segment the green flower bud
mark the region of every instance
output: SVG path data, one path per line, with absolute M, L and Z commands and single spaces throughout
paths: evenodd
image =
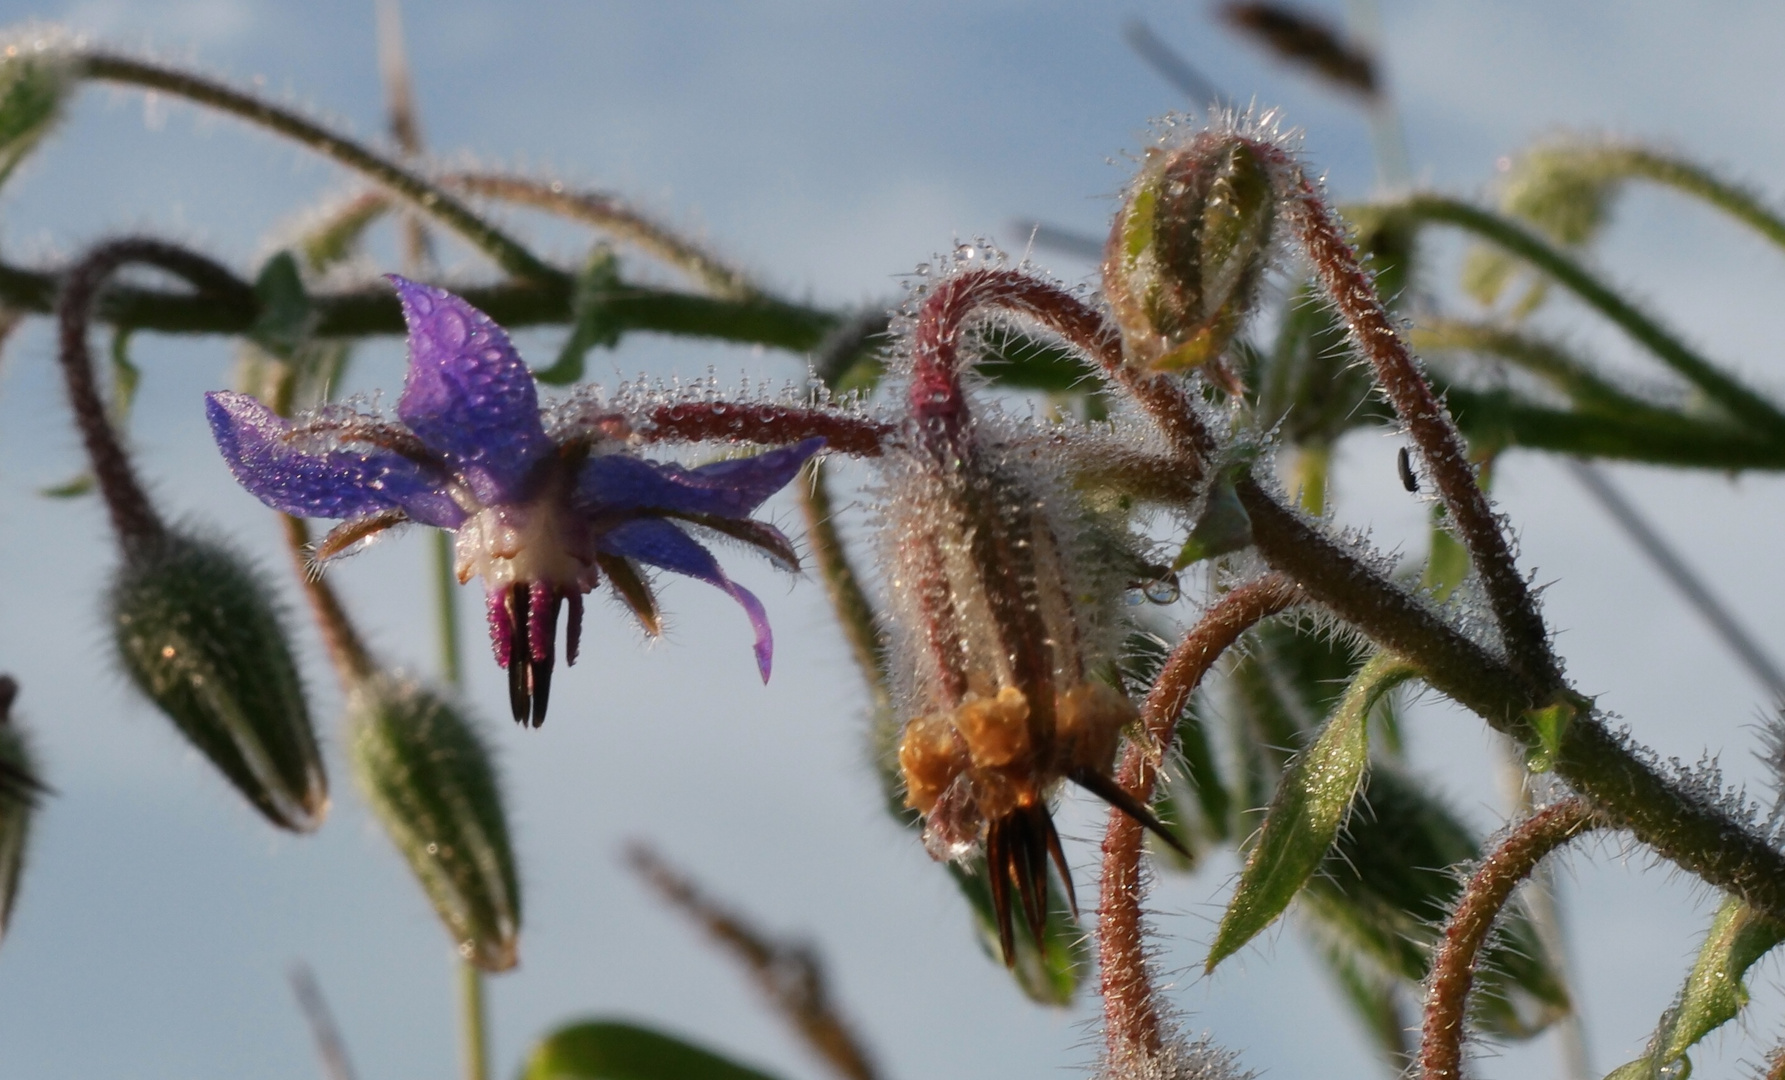
M 30 823 L 39 796 L 46 790 L 41 782 L 28 741 L 10 717 L 10 707 L 17 690 L 16 681 L 0 675 L 0 940 L 4 937 L 22 873 Z
M 1233 381 L 1218 366 L 1221 354 L 1248 314 L 1267 263 L 1276 213 L 1272 180 L 1266 164 L 1248 142 L 1231 135 L 1210 132 L 1176 148 L 1152 150 L 1115 219 L 1105 253 L 1102 283 L 1131 360 L 1153 370 L 1173 370 L 1202 365 L 1225 384 Z
M 61 35 L 42 31 L 32 31 L 0 40 L 0 183 L 5 180 L 56 122 L 73 83 L 71 68 Z
M 349 706 L 352 758 L 358 781 L 395 844 L 413 870 L 465 960 L 487 971 L 503 971 L 516 965 L 521 895 L 492 753 L 469 719 L 423 687 L 377 675 L 353 690 Z
M 281 827 L 305 833 L 319 827 L 329 806 L 326 779 L 297 670 L 278 608 L 255 568 L 229 549 L 171 530 L 160 537 L 132 545 L 111 587 L 110 607 L 117 648 L 131 679 L 269 820 Z

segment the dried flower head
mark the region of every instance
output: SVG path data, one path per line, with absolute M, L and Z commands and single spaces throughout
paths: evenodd
M 1126 536 L 1099 519 L 1068 484 L 1055 441 L 1010 439 L 994 420 L 972 415 L 962 389 L 958 357 L 963 322 L 975 306 L 996 305 L 1007 276 L 967 271 L 947 277 L 922 299 L 911 332 L 909 414 L 903 436 L 883 457 L 882 535 L 903 656 L 905 726 L 898 753 L 910 807 L 924 816 L 926 846 L 938 860 L 967 858 L 983 845 L 1006 961 L 1012 961 L 1012 890 L 1037 941 L 1046 918 L 1047 862 L 1055 863 L 1071 897 L 1071 879 L 1047 803 L 1064 780 L 1076 781 L 1156 826 L 1158 822 L 1108 775 L 1122 731 L 1138 714 L 1126 695 L 1098 677 L 1114 654 L 1120 599 L 1138 557 L 1128 552 Z

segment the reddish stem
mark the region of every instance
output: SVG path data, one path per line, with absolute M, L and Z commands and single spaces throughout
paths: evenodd
M 1031 318 L 1086 354 L 1148 411 L 1194 470 L 1213 455 L 1218 447 L 1179 385 L 1166 376 L 1143 374 L 1124 362 L 1119 332 L 1097 309 L 1052 284 L 1016 270 L 984 269 L 961 272 L 942 282 L 925 299 L 919 313 L 913 343 L 912 411 L 920 418 L 942 418 L 948 423 L 960 403 L 959 337 L 968 317 L 981 308 L 992 308 Z
M 287 544 L 300 582 L 322 636 L 325 647 L 344 691 L 351 693 L 359 684 L 375 675 L 376 668 L 366 647 L 332 587 L 316 573 L 317 568 L 311 563 L 310 534 L 307 524 L 302 518 L 281 514 Z
M 1572 797 L 1547 807 L 1518 825 L 1472 874 L 1450 919 L 1431 969 L 1420 1057 L 1422 1080 L 1461 1080 L 1467 997 L 1474 979 L 1475 966 L 1495 920 L 1519 884 L 1529 877 L 1543 857 L 1585 832 L 1608 824 L 1594 805 L 1581 797 Z
M 658 407 L 638 434 L 648 441 L 740 440 L 773 445 L 791 444 L 813 436 L 823 436 L 830 451 L 866 457 L 880 456 L 883 443 L 894 430 L 893 426 L 865 416 L 791 405 L 724 402 L 684 402 Z
M 1142 827 L 1130 816 L 1112 808 L 1102 846 L 1104 857 L 1097 933 L 1108 1052 L 1113 1061 L 1136 1053 L 1153 1054 L 1161 1047 L 1160 1023 L 1147 961 L 1141 903 Z M 1178 719 L 1192 694 L 1220 656 L 1256 623 L 1281 612 L 1303 599 L 1302 590 L 1285 576 L 1272 573 L 1232 590 L 1211 608 L 1170 654 L 1140 712 L 1146 739 L 1127 744 L 1117 781 L 1143 804 L 1151 803 L 1161 763 L 1170 749 Z
M 1548 634 L 1514 558 L 1502 526 L 1480 486 L 1462 438 L 1444 405 L 1438 400 L 1379 297 L 1372 275 L 1361 266 L 1343 227 L 1313 184 L 1289 155 L 1270 143 L 1254 142 L 1257 151 L 1294 179 L 1284 198 L 1289 219 L 1297 229 L 1320 284 L 1350 328 L 1354 343 L 1373 367 L 1379 383 L 1414 442 L 1484 585 L 1514 671 L 1539 686 L 1561 687 L 1560 667 L 1550 648 Z

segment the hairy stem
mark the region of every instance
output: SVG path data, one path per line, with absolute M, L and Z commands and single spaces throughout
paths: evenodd
M 365 644 L 333 589 L 317 572 L 311 560 L 311 536 L 306 522 L 301 518 L 281 514 L 287 545 L 298 577 L 343 691 L 350 692 L 376 674 L 376 667 Z
M 1324 291 L 1350 328 L 1354 342 L 1375 370 L 1377 381 L 1407 428 L 1480 576 L 1513 669 L 1536 683 L 1559 684 L 1559 666 L 1550 649 L 1548 636 L 1501 526 L 1480 486 L 1462 440 L 1444 406 L 1439 402 L 1378 296 L 1371 276 L 1362 268 L 1342 226 L 1312 182 L 1296 166 L 1288 210 Z M 1281 150 L 1270 149 L 1282 161 Z
M 476 215 L 461 202 L 413 172 L 376 154 L 356 141 L 329 130 L 287 108 L 269 103 L 216 81 L 148 61 L 95 50 L 77 57 L 77 69 L 87 78 L 122 83 L 171 94 L 226 113 L 286 137 L 369 178 L 410 203 L 491 257 L 501 268 L 518 277 L 554 283 L 566 282 L 564 273 L 545 264 L 514 239 Z
M 1486 210 L 1452 198 L 1431 194 L 1415 196 L 1382 208 L 1415 221 L 1443 222 L 1476 234 L 1531 264 L 1624 330 L 1634 340 L 1756 432 L 1772 440 L 1785 439 L 1785 412 L 1696 352 L 1588 271 L 1582 264 L 1529 229 Z
M 92 355 L 87 340 L 89 324 L 105 283 L 118 269 L 131 264 L 148 264 L 177 275 L 219 303 L 252 313 L 257 305 L 251 288 L 223 267 L 205 257 L 170 244 L 140 237 L 105 242 L 91 250 L 65 277 L 57 304 L 58 357 L 75 420 L 115 531 L 125 550 L 161 539 L 166 528 L 142 488 L 129 455 L 122 447 L 97 388 Z
M 1160 1022 L 1147 960 L 1142 912 L 1142 826 L 1122 811 L 1111 809 L 1102 846 L 1103 862 L 1097 932 L 1106 1039 L 1111 1060 L 1157 1051 L 1161 1044 Z M 1302 600 L 1302 591 L 1283 575 L 1271 574 L 1234 589 L 1213 605 L 1172 651 L 1141 708 L 1144 741 L 1129 742 L 1116 779 L 1143 805 L 1151 803 L 1161 764 L 1170 750 L 1177 722 L 1193 693 L 1221 655 L 1249 628 Z
M 790 405 L 725 402 L 679 402 L 654 409 L 636 434 L 646 441 L 745 441 L 776 445 L 788 444 L 816 436 L 825 437 L 827 450 L 859 456 L 878 456 L 893 427 L 864 415 Z
M 811 462 L 798 482 L 809 548 L 855 661 L 869 689 L 872 706 L 877 715 L 890 708 L 891 696 L 881 634 L 876 613 L 851 564 L 834 520 L 835 511 L 823 463 Z
M 1588 799 L 1571 798 L 1545 808 L 1518 825 L 1485 859 L 1465 885 L 1460 899 L 1447 924 L 1430 973 L 1419 1066 L 1423 1080 L 1461 1080 L 1467 997 L 1474 980 L 1476 963 L 1495 920 L 1519 884 L 1529 877 L 1543 857 L 1585 832 L 1608 824 Z
M 440 183 L 466 193 L 523 205 L 591 225 L 640 248 L 688 274 L 717 295 L 730 298 L 750 297 L 759 293 L 742 271 L 730 266 L 694 242 L 640 212 L 615 195 L 602 192 L 570 190 L 562 183 L 500 173 L 464 172 L 444 174 Z
M 1776 246 L 1785 248 L 1785 220 L 1768 208 L 1758 195 L 1690 161 L 1641 146 L 1612 144 L 1573 148 L 1554 148 L 1544 152 L 1568 156 L 1575 167 L 1605 179 L 1643 179 L 1697 198 L 1753 229 Z

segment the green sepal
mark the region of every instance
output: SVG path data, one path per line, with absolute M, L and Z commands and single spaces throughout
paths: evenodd
M 302 279 L 297 260 L 289 250 L 282 250 L 267 260 L 256 277 L 254 291 L 260 303 L 259 313 L 245 336 L 269 353 L 283 360 L 290 360 L 296 351 L 310 336 L 318 317 Z
M 1023 930 L 1013 936 L 1017 956 L 1010 970 L 1016 982 L 1026 996 L 1040 1004 L 1062 1006 L 1070 1004 L 1084 972 L 1090 970 L 1089 938 L 1072 914 L 1057 881 L 1050 874 L 1047 892 L 1048 913 L 1040 946 Z M 976 860 L 970 870 L 951 862 L 947 868 L 972 909 L 979 940 L 989 959 L 1004 964 L 997 919 L 983 860 Z
M 1378 654 L 1365 664 L 1312 744 L 1292 760 L 1280 779 L 1256 844 L 1251 851 L 1204 965 L 1210 971 L 1277 919 L 1302 889 L 1335 842 L 1348 809 L 1365 775 L 1369 759 L 1368 715 L 1379 697 L 1416 673 L 1407 663 L 1389 654 Z
M 380 674 L 362 682 L 351 692 L 348 709 L 349 749 L 357 781 L 389 835 L 423 887 L 463 959 L 487 971 L 504 971 L 517 963 L 521 910 L 520 890 L 499 780 L 490 748 L 469 717 L 424 687 Z
M 1659 1023 L 1644 1056 L 1613 1071 L 1605 1080 L 1686 1080 L 1692 1071 L 1687 1051 L 1714 1030 L 1735 1017 L 1750 999 L 1742 977 L 1755 963 L 1785 939 L 1785 925 L 1765 918 L 1736 898 L 1727 898 L 1714 916 L 1710 931 L 1680 992 Z
M 1207 496 L 1203 509 L 1192 527 L 1190 534 L 1170 568 L 1175 572 L 1180 571 L 1194 563 L 1242 549 L 1252 544 L 1252 522 L 1237 494 L 1237 482 L 1246 475 L 1249 465 L 1239 464 L 1225 469 L 1218 475 Z
M 680 1038 L 630 1023 L 607 1020 L 583 1020 L 560 1027 L 534 1046 L 520 1075 L 520 1080 L 777 1080 L 771 1075 L 738 1063 Z
M 1579 703 L 1563 698 L 1545 707 L 1528 711 L 1523 718 L 1535 738 L 1535 742 L 1526 748 L 1526 766 L 1532 773 L 1544 773 L 1553 769 L 1567 730 L 1581 710 Z
M 584 375 L 586 354 L 595 347 L 613 347 L 620 339 L 623 328 L 608 315 L 608 300 L 622 285 L 618 259 L 612 248 L 606 245 L 599 245 L 594 249 L 577 276 L 572 295 L 570 332 L 555 361 L 550 367 L 534 372 L 537 381 L 552 385 L 568 385 L 579 381 Z
M 327 783 L 297 668 L 278 607 L 257 568 L 225 546 L 171 530 L 158 539 L 131 544 L 110 588 L 109 611 L 118 655 L 133 682 L 266 818 L 281 827 L 306 833 L 320 826 L 328 807 Z

